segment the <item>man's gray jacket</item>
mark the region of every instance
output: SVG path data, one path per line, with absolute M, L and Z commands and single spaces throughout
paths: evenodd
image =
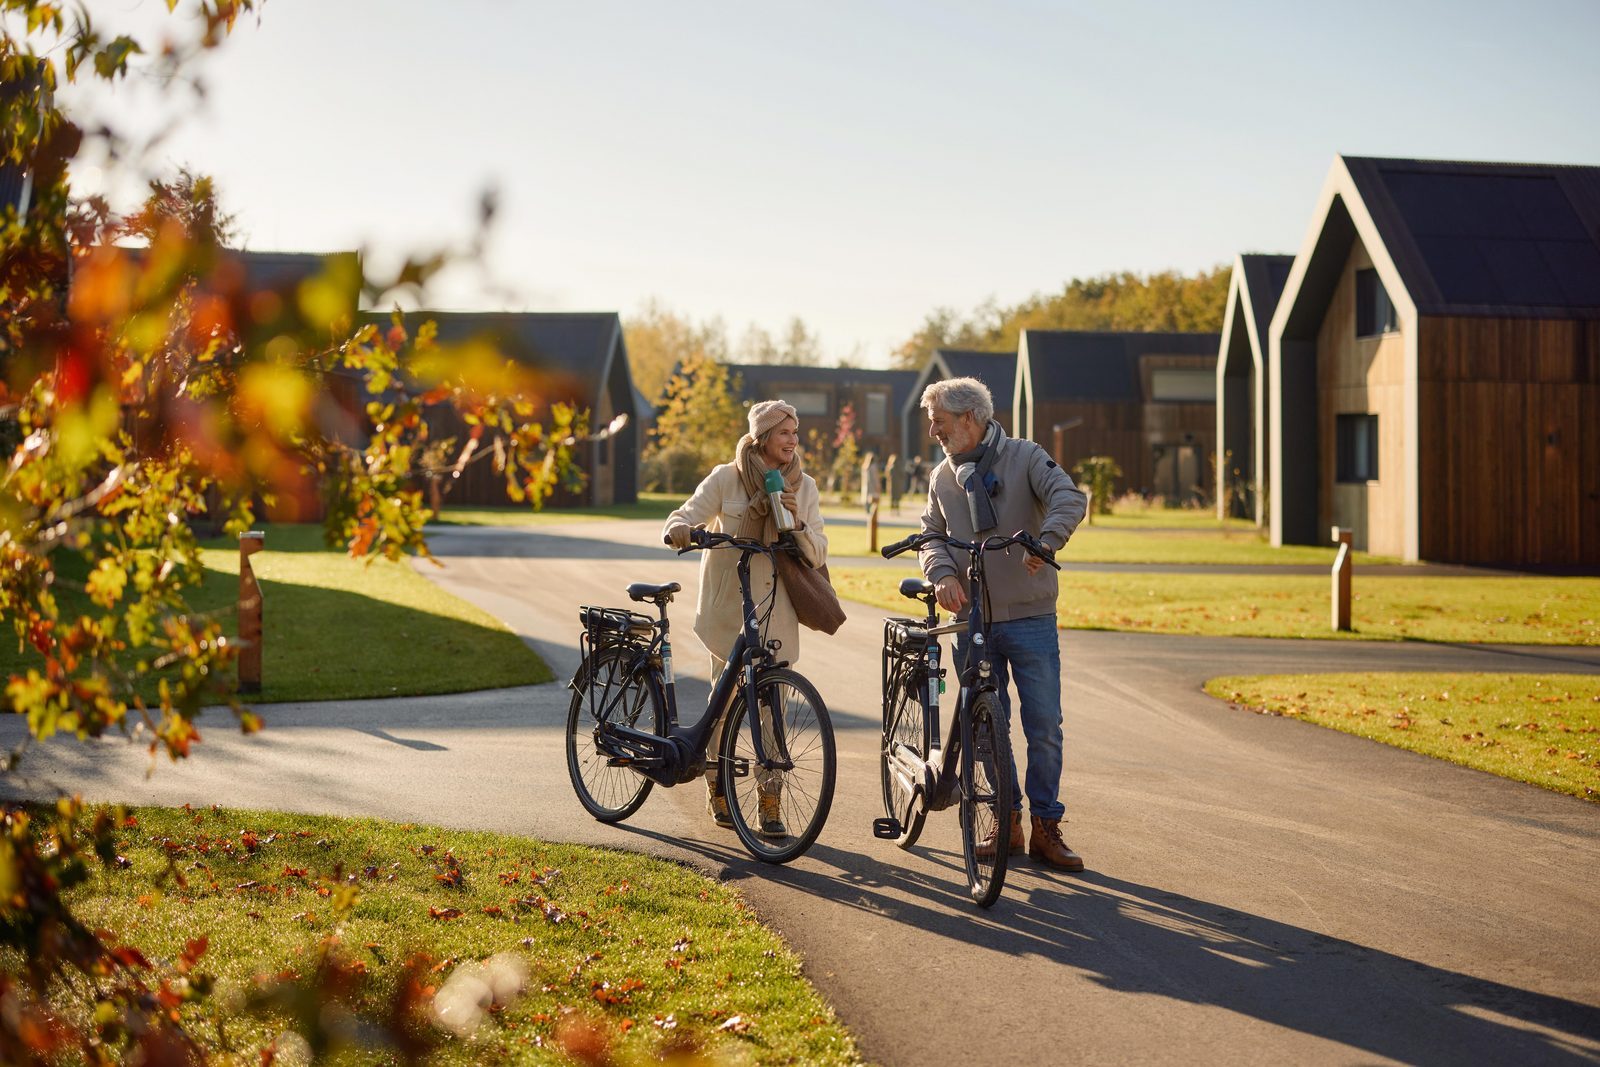
M 999 522 L 983 536 L 1007 536 L 1024 529 L 1058 552 L 1064 546 L 1086 514 L 1086 496 L 1037 443 L 1001 436 L 994 447 L 999 450 L 991 470 L 998 487 L 991 499 Z M 1056 613 L 1058 572 L 1046 565 L 1030 576 L 1023 563 L 1027 553 L 1019 546 L 986 557 L 986 576 L 989 586 L 988 617 L 993 623 Z M 922 532 L 943 533 L 967 542 L 976 540 L 965 490 L 958 484 L 953 463 L 948 456 L 931 471 L 928 501 L 921 520 Z M 923 574 L 935 583 L 947 576 L 956 576 L 971 601 L 966 572 L 967 553 L 957 553 L 943 545 L 929 545 L 919 553 Z

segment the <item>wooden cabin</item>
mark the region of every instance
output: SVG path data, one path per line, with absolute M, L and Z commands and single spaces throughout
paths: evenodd
M 1013 401 L 1015 435 L 1038 441 L 1067 470 L 1089 455 L 1113 457 L 1123 472 L 1117 488 L 1181 504 L 1208 498 L 1212 490 L 1216 433 L 1216 367 L 1220 334 L 1204 333 L 1026 330 L 1020 338 Z
M 1518 566 L 1600 566 L 1600 167 L 1428 161 L 1340 156 L 1334 161 L 1270 326 L 1270 510 L 1272 543 L 1327 543 L 1332 526 L 1350 529 L 1357 548 L 1404 559 Z
M 1295 258 L 1291 255 L 1248 254 L 1237 255 L 1233 266 L 1216 370 L 1217 440 L 1215 480 L 1218 518 L 1249 517 L 1260 527 L 1266 523 L 1268 439 L 1267 429 L 1268 335 L 1271 319 Z
M 913 371 L 761 364 L 727 364 L 728 375 L 738 383 L 740 401 L 749 404 L 769 399 L 782 399 L 795 407 L 802 424 L 802 438 L 812 428 L 832 436 L 844 406 L 850 405 L 854 413 L 861 453 L 873 452 L 882 460 L 900 453 L 902 445 L 902 419 L 906 398 L 917 375 Z
M 590 431 L 603 430 L 619 413 L 630 416 L 624 426 L 610 438 L 578 444 L 575 460 L 588 477 L 584 489 L 576 494 L 560 489 L 548 502 L 554 506 L 600 506 L 636 502 L 639 464 L 639 423 L 636 398 L 620 320 L 617 313 L 494 313 L 422 311 L 406 315 L 408 333 L 427 320 L 435 321 L 440 342 L 459 343 L 475 339 L 494 345 L 504 355 L 541 373 L 546 385 L 543 403 L 564 402 L 590 411 Z M 451 488 L 448 503 L 458 505 L 509 505 L 503 478 L 488 461 L 471 464 Z M 469 430 L 453 408 L 440 404 L 428 409 L 430 430 L 435 438 L 454 436 L 463 442 Z M 389 316 L 372 314 L 373 319 L 387 323 Z
M 989 388 L 995 404 L 995 417 L 1007 434 L 1012 434 L 1014 424 L 1012 406 L 1014 396 L 1017 359 L 1015 352 L 942 348 L 935 351 L 917 374 L 909 391 L 902 414 L 903 436 L 901 454 L 908 457 L 918 453 L 931 464 L 943 459 L 943 452 L 928 435 L 926 416 L 920 405 L 923 391 L 934 382 L 951 378 L 969 377 L 980 381 Z

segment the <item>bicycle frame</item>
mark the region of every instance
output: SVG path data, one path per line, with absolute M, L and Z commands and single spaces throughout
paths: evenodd
M 620 687 L 612 701 L 593 713 L 600 725 L 595 744 L 620 766 L 628 766 L 661 785 L 670 786 L 690 781 L 703 773 L 712 732 L 731 706 L 737 690 L 742 689 L 748 708 L 759 709 L 760 675 L 783 665 L 760 640 L 760 625 L 751 588 L 750 558 L 758 550 L 743 546 L 736 568 L 742 598 L 743 624 L 730 649 L 725 667 L 714 682 L 704 714 L 692 725 L 680 725 L 676 695 L 676 682 L 671 667 L 670 626 L 664 601 L 650 641 L 638 648 L 625 669 L 628 676 L 651 688 L 663 709 L 666 727 L 660 734 L 609 721 L 627 691 Z M 765 770 L 792 771 L 781 715 L 772 715 L 770 725 L 778 757 L 768 753 L 758 713 L 748 715 L 756 762 Z M 739 760 L 732 773 L 737 778 L 749 774 L 747 761 Z M 582 668 L 571 684 L 576 688 L 582 676 Z
M 904 827 L 919 803 L 928 811 L 944 810 L 957 802 L 961 753 L 972 744 L 971 705 L 982 693 L 999 691 L 988 655 L 989 627 L 983 608 L 986 577 L 983 556 L 987 551 L 1021 543 L 1020 534 L 1009 538 L 990 538 L 975 543 L 953 542 L 952 547 L 961 547 L 969 551 L 968 580 L 972 606 L 967 621 L 936 625 L 937 607 L 929 601 L 925 632 L 936 648 L 938 636 L 966 632 L 970 639 L 967 660 L 959 669 L 960 687 L 952 716 L 941 740 L 936 734 L 932 744 L 940 750 L 919 767 L 895 753 L 893 759 L 896 772 L 902 774 L 909 793 L 906 811 L 898 815 L 898 822 Z M 927 689 L 918 697 L 924 709 L 937 709 L 936 686 L 943 671 L 938 668 L 936 656 L 925 669 Z M 915 536 L 884 550 L 886 556 L 898 554 L 921 539 Z M 885 832 L 894 827 L 884 826 L 881 836 L 898 836 Z

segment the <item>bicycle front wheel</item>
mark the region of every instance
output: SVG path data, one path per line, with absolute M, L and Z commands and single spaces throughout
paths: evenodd
M 743 691 L 737 694 L 729 712 L 723 739 L 720 775 L 735 831 L 750 854 L 764 862 L 785 863 L 802 854 L 813 843 L 825 823 L 832 802 L 836 773 L 835 741 L 827 708 L 811 683 L 793 670 L 780 668 L 763 672 L 757 681 L 759 705 L 753 728 L 762 730 L 762 744 L 771 757 L 793 764 L 789 769 L 765 769 L 758 765 L 752 734 L 752 722 Z
M 979 907 L 990 907 L 1000 895 L 1007 865 L 1013 800 L 1011 755 L 1007 736 L 998 718 L 1002 711 L 993 692 L 980 693 L 971 704 L 961 760 L 961 793 L 959 813 L 969 892 Z
M 880 767 L 885 815 L 900 822 L 901 832 L 895 843 L 902 849 L 910 848 L 920 836 L 926 819 L 927 798 L 914 803 L 916 777 L 911 776 L 910 763 L 924 764 L 930 752 L 933 727 L 929 714 L 914 686 L 901 679 L 885 695 L 883 707 L 883 727 L 880 751 Z
M 611 766 L 607 754 L 597 746 L 596 739 L 602 717 L 608 722 L 661 734 L 665 725 L 659 698 L 653 687 L 629 676 L 628 667 L 636 651 L 624 648 L 608 648 L 594 654 L 587 661 L 572 696 L 566 731 L 566 753 L 570 779 L 579 801 L 592 816 L 603 823 L 616 823 L 637 811 L 652 789 L 653 782 L 630 768 Z

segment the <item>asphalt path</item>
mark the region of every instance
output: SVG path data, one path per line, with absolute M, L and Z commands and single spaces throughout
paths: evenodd
M 561 737 L 569 695 L 560 684 L 455 696 L 263 707 L 269 729 L 246 739 L 215 721 L 193 759 L 173 766 L 121 741 L 37 745 L 0 791 L 38 796 L 62 789 L 138 803 L 212 803 L 379 817 L 518 832 L 646 852 L 683 861 L 733 883 L 805 959 L 807 972 L 852 1028 L 869 1060 L 889 1064 L 988 1062 L 1251 1063 L 1597 1063 L 1600 1052 L 1600 807 L 1298 722 L 1237 712 L 1199 692 L 1213 674 L 1351 670 L 1600 671 L 1596 649 L 1198 638 L 1064 632 L 1067 838 L 1090 867 L 1073 877 L 1020 862 L 995 908 L 980 912 L 965 897 L 954 815 L 934 814 L 920 844 L 905 853 L 869 834 L 880 807 L 876 751 L 879 610 L 857 605 L 838 635 L 805 634 L 798 667 L 819 685 L 839 731 L 840 781 L 831 820 L 812 850 L 786 868 L 756 863 L 706 816 L 699 785 L 657 791 L 626 825 L 606 828 L 585 816 L 567 784 Z M 494 613 L 538 648 L 563 680 L 576 666 L 579 603 L 622 604 L 628 581 L 680 581 L 686 590 L 674 605 L 680 707 L 687 717 L 708 688 L 692 636 L 695 564 L 658 546 L 655 522 L 609 522 L 535 529 L 439 528 L 431 541 L 446 568 L 421 567 L 445 587 Z M 0 742 L 16 744 L 21 724 L 2 722 Z

